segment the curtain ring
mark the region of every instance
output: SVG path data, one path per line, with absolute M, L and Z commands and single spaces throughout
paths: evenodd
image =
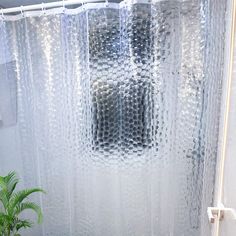
M 84 2 L 82 0 L 81 2 L 83 11 L 84 10 L 85 10 Z
M 24 18 L 24 8 L 21 4 L 20 9 L 22 18 L 23 16 Z
M 5 19 L 3 11 L 3 8 L 1 8 L 1 17 L 3 21 Z
M 41 9 L 43 14 L 45 14 L 45 5 L 43 1 L 41 4 Z
M 105 5 L 107 8 L 109 4 L 108 0 L 105 0 Z
M 65 13 L 65 0 L 62 0 L 63 13 L 64 11 Z

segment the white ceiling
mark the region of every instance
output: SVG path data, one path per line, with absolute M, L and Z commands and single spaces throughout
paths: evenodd
M 0 6 L 4 8 L 14 7 L 24 5 L 29 5 L 36 4 L 44 2 L 44 3 L 49 2 L 54 2 L 59 0 L 0 0 Z

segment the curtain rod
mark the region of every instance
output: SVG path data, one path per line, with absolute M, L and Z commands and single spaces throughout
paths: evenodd
M 37 4 L 25 6 L 16 7 L 3 9 L 0 10 L 0 14 L 5 15 L 3 14 L 7 14 L 21 12 L 35 10 L 53 8 L 58 7 L 62 7 L 72 5 L 88 3 L 97 2 L 107 2 L 104 0 L 63 0 L 65 1 L 60 1 L 54 2 Z

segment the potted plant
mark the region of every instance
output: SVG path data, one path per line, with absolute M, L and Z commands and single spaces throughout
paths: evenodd
M 20 236 L 19 231 L 23 228 L 29 228 L 33 226 L 33 222 L 29 220 L 20 218 L 22 212 L 29 209 L 34 211 L 37 215 L 38 223 L 42 223 L 42 212 L 40 207 L 36 204 L 27 200 L 29 196 L 33 193 L 38 192 L 44 192 L 42 189 L 38 188 L 27 189 L 16 192 L 15 190 L 18 183 L 19 183 L 19 179 L 15 172 L 11 172 L 6 176 L 0 176 L 0 236 Z

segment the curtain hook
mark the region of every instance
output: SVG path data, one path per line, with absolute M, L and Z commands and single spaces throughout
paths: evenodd
M 123 2 L 125 7 L 127 7 L 127 0 L 124 0 Z
M 63 13 L 64 11 L 65 13 L 65 0 L 62 0 Z
M 108 0 L 105 0 L 105 5 L 107 8 L 109 4 Z
M 21 4 L 20 9 L 22 18 L 23 16 L 24 18 L 24 8 Z
M 3 21 L 5 17 L 4 18 L 3 8 L 1 8 L 1 17 Z
M 45 14 L 45 5 L 43 1 L 41 4 L 41 9 L 43 14 Z
M 81 1 L 83 11 L 84 9 L 85 11 L 84 1 Z

